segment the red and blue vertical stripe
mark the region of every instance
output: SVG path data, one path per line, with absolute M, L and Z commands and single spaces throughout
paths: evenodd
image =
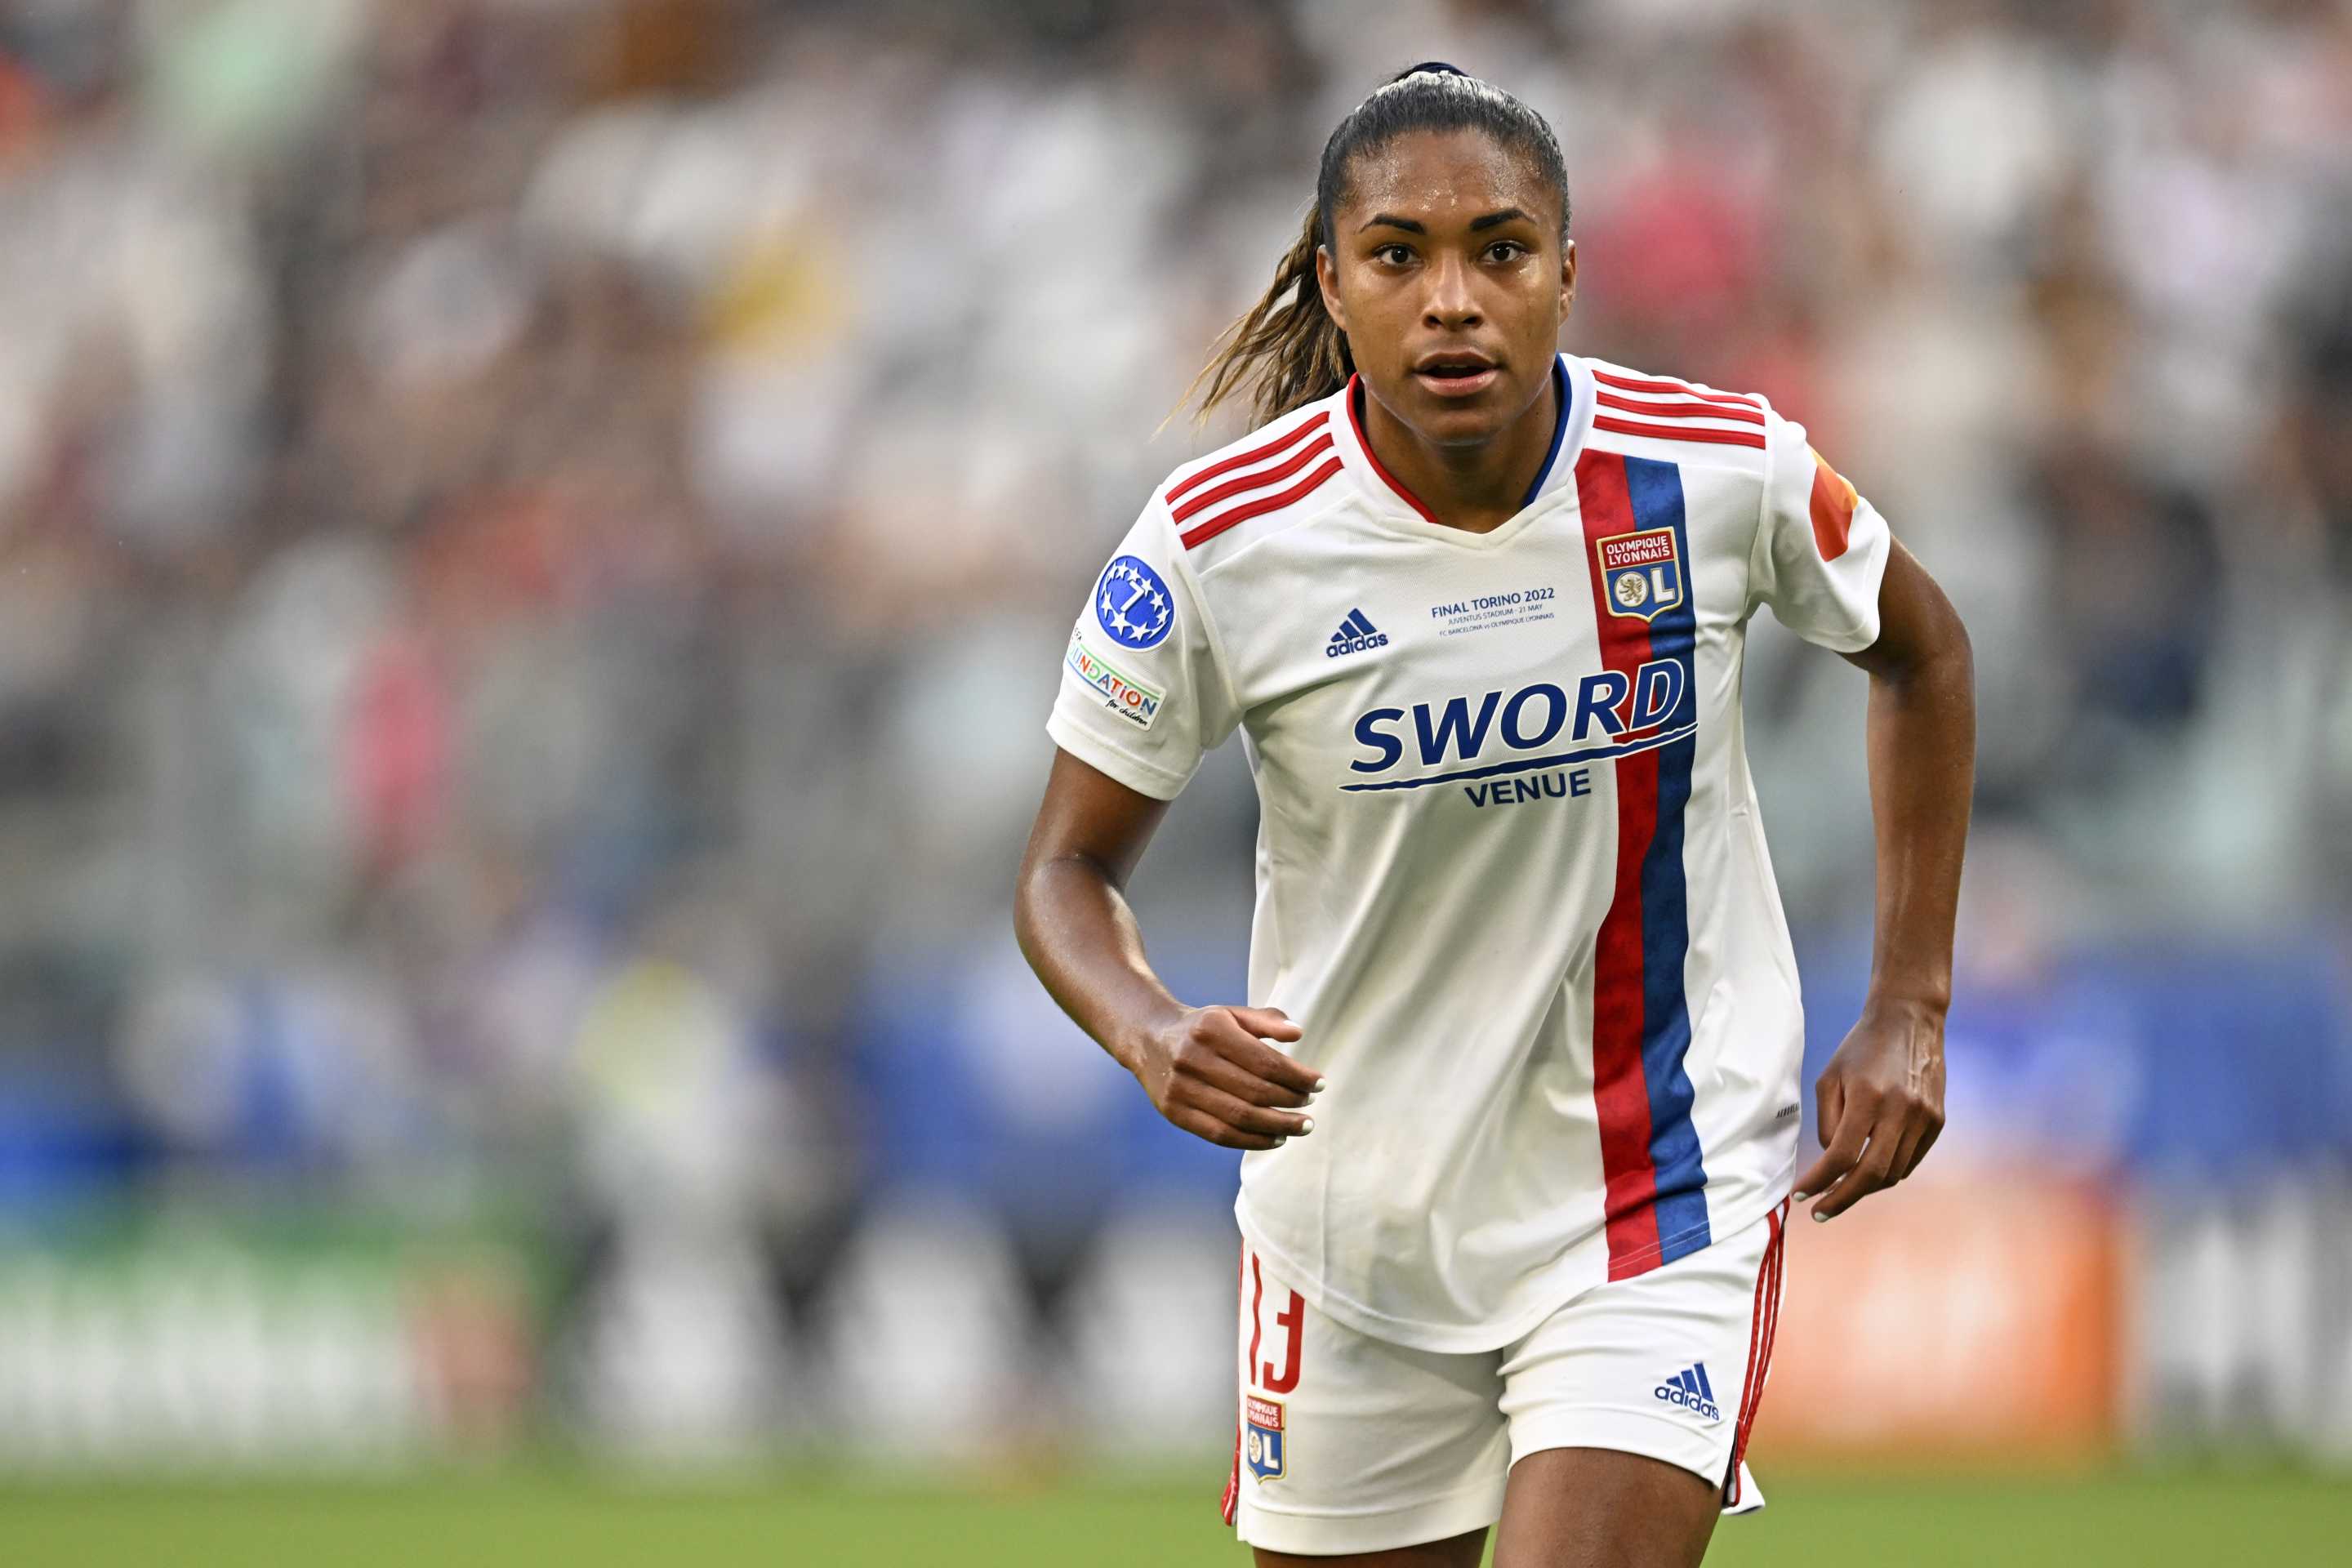
M 1613 895 L 1596 942 L 1592 1028 L 1595 1092 L 1605 1184 L 1610 1279 L 1629 1278 L 1706 1247 L 1710 1240 L 1702 1153 L 1692 1115 L 1694 1090 L 1685 1062 L 1693 1034 L 1683 979 L 1689 942 L 1688 895 L 1684 862 L 1685 814 L 1690 793 L 1696 738 L 1688 735 L 1669 744 L 1617 758 L 1617 869 Z M 1576 475 L 1602 664 L 1624 677 L 1630 692 L 1643 664 L 1669 658 L 1682 665 L 1681 697 L 1654 728 L 1666 731 L 1693 723 L 1697 710 L 1694 596 L 1683 491 L 1675 464 L 1589 450 L 1578 458 Z M 1662 529 L 1674 531 L 1682 591 L 1680 603 L 1648 620 L 1613 613 L 1594 546 L 1614 535 Z

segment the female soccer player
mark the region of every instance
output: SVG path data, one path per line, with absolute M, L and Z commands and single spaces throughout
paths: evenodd
M 1024 952 L 1055 1000 L 1137 1079 L 1168 1121 L 1244 1157 L 1238 1447 L 1224 1508 L 1262 1563 L 1475 1564 L 1495 1522 L 1501 1566 L 1698 1563 L 1718 1512 L 1758 1506 L 1741 1456 L 1766 1375 L 1791 1186 L 1822 1221 L 1908 1174 L 1938 1135 L 1953 922 L 1973 765 L 1970 650 L 1951 605 L 1872 509 L 1766 401 L 1557 352 L 1577 281 L 1562 155 L 1546 121 L 1507 93 L 1435 63 L 1405 71 L 1350 113 L 1323 151 L 1315 208 L 1272 287 L 1205 372 L 1209 405 L 1254 386 L 1260 429 L 1170 477 L 1100 575 L 1070 639 L 1049 731 L 1059 749 L 1019 879 L 1016 922 Z M 1797 977 L 1741 744 L 1744 628 L 1759 605 L 1869 674 L 1868 755 L 1877 852 L 1875 958 L 1868 1004 L 1816 1087 L 1824 1153 L 1797 1175 L 1801 1037 Z M 1209 750 L 1239 726 L 1262 803 L 1248 1005 L 1186 1005 L 1155 978 L 1122 890 L 1162 813 Z

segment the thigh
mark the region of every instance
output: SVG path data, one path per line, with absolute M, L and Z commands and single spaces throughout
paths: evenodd
M 1486 1531 L 1483 1528 L 1448 1540 L 1383 1551 L 1339 1556 L 1290 1554 L 1259 1547 L 1254 1549 L 1255 1568 L 1477 1568 L 1482 1560 Z
M 1718 1510 L 1747 1511 L 1762 1504 L 1742 1465 L 1747 1435 L 1762 1397 L 1778 1300 L 1782 1215 L 1779 1209 L 1708 1247 L 1639 1276 L 1603 1283 L 1572 1300 L 1505 1352 L 1503 1408 L 1510 1424 L 1514 1464 L 1497 1547 L 1498 1568 L 1553 1568 L 1554 1564 L 1621 1563 L 1659 1568 L 1700 1561 Z
M 1364 1334 L 1325 1315 L 1292 1287 L 1277 1262 L 1245 1247 L 1242 1261 L 1236 1448 L 1225 1517 L 1267 1564 L 1302 1558 L 1433 1568 L 1475 1564 L 1486 1530 L 1499 1514 L 1507 1480 L 1510 1441 L 1499 1409 L 1501 1353 L 1443 1354 L 1416 1351 Z
M 1682 1467 L 1636 1454 L 1595 1448 L 1554 1448 L 1533 1453 L 1513 1467 L 1496 1543 L 1495 1568 L 1696 1568 L 1704 1558 L 1719 1510 L 1717 1489 L 1704 1478 Z

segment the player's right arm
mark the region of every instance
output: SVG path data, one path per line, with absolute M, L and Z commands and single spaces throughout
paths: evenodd
M 1300 1111 L 1320 1082 L 1316 1072 L 1265 1042 L 1297 1043 L 1303 1032 L 1277 1009 L 1227 1005 L 1189 1007 L 1173 996 L 1150 968 L 1124 888 L 1158 823 L 1207 752 L 1238 724 L 1237 704 L 1165 503 L 1150 503 L 1096 583 L 1065 651 L 1062 683 L 1047 729 L 1059 748 L 1017 880 L 1014 926 L 1024 954 L 1060 1006 L 1141 1083 L 1156 1109 L 1177 1127 L 1225 1147 L 1259 1150 L 1312 1129 Z
M 1298 1042 L 1303 1031 L 1278 1009 L 1223 1005 L 1189 1007 L 1171 994 L 1150 968 L 1124 888 L 1168 804 L 1129 788 L 1064 750 L 1059 752 L 1023 860 L 1015 898 L 1015 929 L 1024 953 L 1056 1003 L 1140 1082 L 1157 1110 L 1175 1126 L 1222 1146 L 1265 1150 L 1312 1129 L 1311 1120 L 1300 1112 L 1321 1082 L 1315 1071 L 1265 1041 Z

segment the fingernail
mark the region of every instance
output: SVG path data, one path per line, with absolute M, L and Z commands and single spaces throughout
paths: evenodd
M 1302 1118 L 1300 1129 L 1301 1133 L 1311 1133 L 1315 1124 L 1312 1118 Z
M 1321 1093 L 1328 1086 L 1328 1079 L 1323 1078 L 1318 1078 L 1313 1086 L 1313 1092 Z
M 1274 1147 L 1279 1148 L 1286 1144 L 1288 1140 L 1286 1136 L 1282 1136 L 1276 1138 L 1274 1142 Z
M 1817 1210 L 1812 1213 L 1811 1217 L 1815 1223 L 1827 1223 L 1832 1216 Z
M 1809 1200 L 1812 1195 L 1810 1192 L 1802 1191 L 1797 1191 L 1791 1194 L 1792 1202 L 1801 1204 Z

